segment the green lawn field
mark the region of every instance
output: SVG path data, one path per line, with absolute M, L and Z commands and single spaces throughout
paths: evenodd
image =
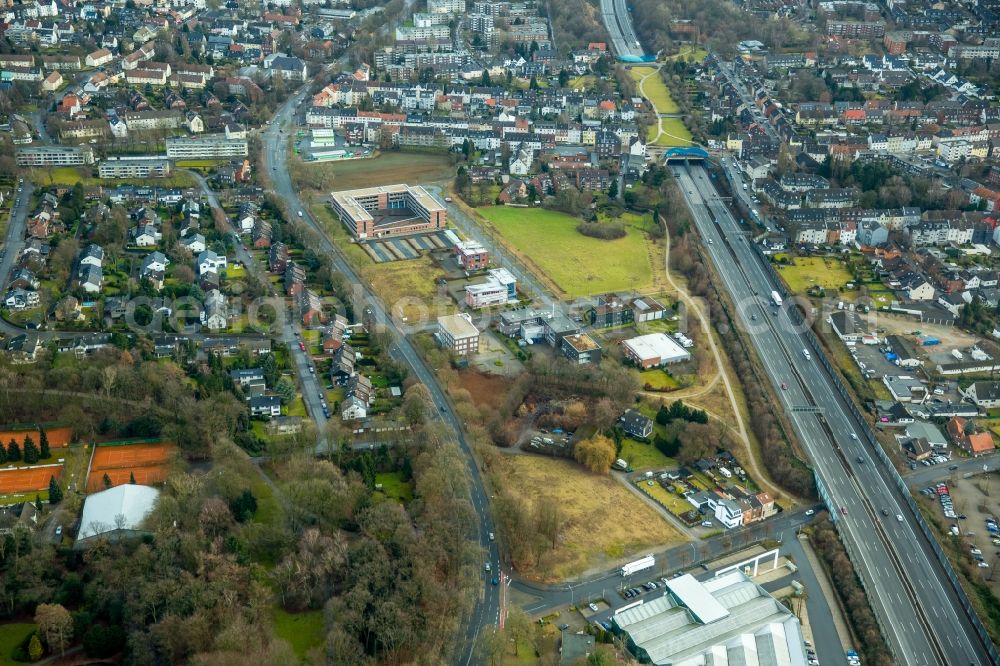
M 304 658 L 310 648 L 322 646 L 325 638 L 325 630 L 322 610 L 290 613 L 280 608 L 275 608 L 273 614 L 275 635 L 289 643 L 298 657 Z
M 37 625 L 26 623 L 0 624 L 0 666 L 13 666 L 24 662 L 18 662 L 13 660 L 12 655 L 13 650 L 19 646 L 23 641 L 35 631 Z
M 810 257 L 806 258 L 797 258 L 794 265 L 778 267 L 779 272 L 791 291 L 795 293 L 805 293 L 811 287 L 818 286 L 828 289 L 837 289 L 852 281 L 853 277 L 845 268 L 843 262 L 836 259 L 819 257 Z
M 644 95 L 655 108 L 658 113 L 677 113 L 679 109 L 674 101 L 661 77 L 654 67 L 632 67 L 629 71 L 630 76 L 638 84 L 640 93 Z
M 404 503 L 408 502 L 413 499 L 413 483 L 404 480 L 402 472 L 386 472 L 376 474 L 376 485 L 382 484 L 381 491 L 389 498 Z
M 669 373 L 661 368 L 646 370 L 639 373 L 639 379 L 641 387 L 648 385 L 654 390 L 665 390 L 678 388 L 679 384 Z
M 650 443 L 643 443 L 626 437 L 622 443 L 620 457 L 627 461 L 635 470 L 656 469 L 660 470 L 671 467 L 676 466 L 676 461 L 664 455 Z
M 575 230 L 579 220 L 567 214 L 538 208 L 501 207 L 481 207 L 476 211 L 492 224 L 517 251 L 531 260 L 570 297 L 574 297 L 646 287 L 653 281 L 653 275 L 650 256 L 647 250 L 647 239 L 631 218 L 624 220 L 628 234 L 619 240 L 602 240 L 584 236 Z

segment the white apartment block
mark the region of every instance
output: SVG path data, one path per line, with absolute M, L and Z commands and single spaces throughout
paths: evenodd
M 99 178 L 156 178 L 169 176 L 171 169 L 169 160 L 154 156 L 124 156 L 120 157 L 108 157 L 99 164 L 98 172 Z
M 460 14 L 464 13 L 466 8 L 466 4 L 465 0 L 428 0 L 427 5 L 428 12 L 435 13 Z
M 411 27 L 401 26 L 396 29 L 396 37 L 397 41 L 435 40 L 446 40 L 450 39 L 451 35 L 450 27 L 446 25 L 433 25 L 425 27 L 419 27 L 415 26 Z
M 94 153 L 89 146 L 68 147 L 64 146 L 36 146 L 21 148 L 16 151 L 16 165 L 33 167 L 44 166 L 82 166 L 94 163 Z
M 248 156 L 248 141 L 244 139 L 228 139 L 223 135 L 214 134 L 194 137 L 171 137 L 166 139 L 166 147 L 167 157 L 171 159 L 217 159 Z

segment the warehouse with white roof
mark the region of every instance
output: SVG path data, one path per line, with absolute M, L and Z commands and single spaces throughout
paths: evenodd
M 633 361 L 643 369 L 666 365 L 691 360 L 691 354 L 672 338 L 663 333 L 653 333 L 629 339 L 622 342 L 622 346 L 625 356 Z
M 796 616 L 740 571 L 734 570 L 703 582 L 688 574 L 669 580 L 664 595 L 618 613 L 613 617 L 614 629 L 626 635 L 628 647 L 641 662 L 664 666 L 702 666 L 706 664 L 758 664 L 762 666 L 804 666 L 807 662 L 800 625 Z

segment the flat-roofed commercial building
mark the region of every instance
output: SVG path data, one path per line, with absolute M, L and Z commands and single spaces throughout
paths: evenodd
M 331 193 L 331 202 L 342 223 L 359 239 L 442 228 L 446 225 L 446 208 L 422 187 L 399 184 Z
M 739 570 L 733 570 L 702 582 L 688 574 L 667 581 L 665 595 L 617 613 L 612 618 L 615 629 L 625 635 L 628 647 L 641 663 L 650 663 L 658 666 L 720 663 L 739 664 L 785 664 L 791 666 L 803 666 L 807 663 L 799 619 L 784 606 Z
M 443 347 L 453 350 L 458 355 L 463 356 L 478 353 L 480 332 L 472 322 L 472 318 L 467 314 L 462 313 L 438 317 L 438 327 L 437 336 Z
M 122 157 L 108 157 L 99 164 L 98 171 L 99 178 L 157 178 L 170 176 L 171 166 L 168 159 L 152 156 L 124 156 Z
M 560 351 L 564 357 L 577 364 L 598 364 L 601 359 L 601 346 L 586 333 L 579 333 L 570 335 L 562 336 L 560 344 Z
M 171 137 L 166 139 L 166 147 L 167 157 L 171 159 L 216 159 L 248 156 L 248 143 L 247 139 L 227 138 L 219 133 L 194 137 Z
M 680 345 L 664 333 L 653 333 L 629 339 L 622 342 L 623 351 L 626 357 L 632 360 L 642 368 L 650 368 L 690 360 L 691 354 Z
M 16 151 L 16 162 L 17 166 L 33 167 L 38 166 L 81 166 L 94 164 L 94 152 L 89 146 L 35 146 L 30 147 L 20 148 Z
M 517 300 L 516 279 L 506 268 L 489 269 L 486 280 L 481 283 L 466 285 L 465 304 L 472 308 L 479 308 L 506 304 Z

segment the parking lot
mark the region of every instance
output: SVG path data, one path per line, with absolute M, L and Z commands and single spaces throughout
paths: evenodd
M 943 511 L 949 511 L 945 516 L 954 516 L 948 520 L 952 535 L 961 541 L 962 550 L 983 573 L 983 579 L 991 584 L 995 593 L 1000 593 L 1000 577 L 996 577 L 993 569 L 1000 565 L 1000 524 L 997 519 L 1000 512 L 1000 480 L 995 472 L 965 478 L 953 477 L 946 482 L 939 482 L 933 486 L 934 492 Z M 927 488 L 920 491 L 926 495 Z
M 885 345 L 869 345 L 857 343 L 854 347 L 849 347 L 849 351 L 855 359 L 861 372 L 869 379 L 881 381 L 884 375 L 907 375 L 916 371 L 900 367 L 885 358 L 885 354 L 882 350 Z

